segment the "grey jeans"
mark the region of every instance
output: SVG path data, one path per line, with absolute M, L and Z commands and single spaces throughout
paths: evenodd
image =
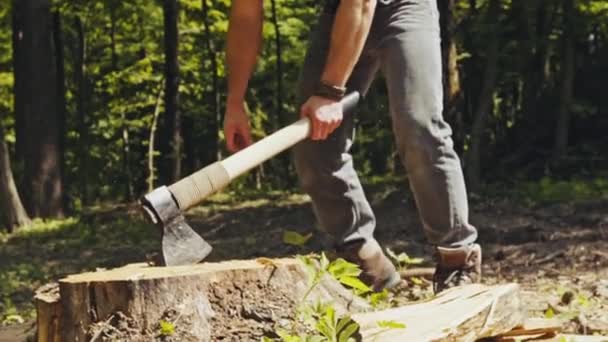
M 398 152 L 405 166 L 427 239 L 433 245 L 456 248 L 470 244 L 477 239 L 477 231 L 468 221 L 468 201 L 460 161 L 453 148 L 450 126 L 442 119 L 442 72 L 438 15 L 436 0 L 395 0 L 387 5 L 378 3 L 370 32 L 361 56 L 346 86 L 365 95 L 378 70 L 382 72 L 387 83 L 390 113 Z M 375 216 L 366 198 L 349 153 L 354 140 L 354 117 L 346 114 L 341 126 L 324 141 L 305 140 L 294 147 L 295 164 L 302 188 L 312 199 L 313 209 L 321 229 L 330 234 L 337 246 L 372 239 L 376 223 Z M 299 100 L 303 102 L 313 93 L 322 73 L 329 47 L 334 12 L 327 8 L 321 14 L 317 25 L 313 32 L 299 82 Z

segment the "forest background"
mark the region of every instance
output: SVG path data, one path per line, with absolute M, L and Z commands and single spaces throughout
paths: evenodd
M 106 201 L 131 201 L 157 185 L 168 183 L 226 155 L 221 131 L 226 87 L 224 50 L 230 3 L 224 0 L 189 0 L 143 1 L 13 0 L 0 3 L 0 104 L 3 226 L 11 231 L 28 217 L 60 217 Z M 445 117 L 453 126 L 455 146 L 462 157 L 470 191 L 478 191 L 488 184 L 502 184 L 504 189 L 525 188 L 534 183 L 557 196 L 586 196 L 606 192 L 608 128 L 606 85 L 608 77 L 608 2 L 600 0 L 538 0 L 528 1 L 484 0 L 441 0 L 440 6 L 445 82 Z M 247 99 L 256 140 L 293 121 L 297 111 L 294 93 L 307 42 L 320 3 L 315 1 L 273 0 L 266 3 L 265 42 Z M 357 143 L 354 150 L 356 164 L 363 177 L 400 175 L 402 167 L 395 152 L 384 85 L 381 79 L 375 83 L 357 113 Z M 287 154 L 268 163 L 234 185 L 232 189 L 294 189 L 298 185 Z M 26 210 L 20 210 L 8 179 L 12 178 Z

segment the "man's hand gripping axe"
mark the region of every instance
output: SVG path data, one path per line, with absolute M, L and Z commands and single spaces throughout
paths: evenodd
M 193 264 L 200 262 L 211 252 L 212 247 L 188 225 L 183 214 L 187 210 L 227 185 L 236 178 L 288 148 L 305 139 L 310 135 L 311 125 L 308 118 L 303 118 L 298 121 L 282 129 L 223 160 L 214 163 L 184 178 L 169 186 L 161 186 L 143 197 L 140 202 L 146 217 L 161 228 L 162 240 L 162 253 L 163 261 L 166 266 Z M 344 97 L 341 101 L 345 113 L 354 109 L 360 97 L 358 92 L 353 92 Z

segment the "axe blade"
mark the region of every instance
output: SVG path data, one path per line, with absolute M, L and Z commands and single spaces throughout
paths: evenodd
M 173 266 L 195 264 L 201 261 L 210 254 L 212 247 L 186 223 L 185 218 L 181 215 L 173 219 L 171 223 L 164 227 L 162 239 L 162 249 L 164 261 L 166 266 Z
M 169 190 L 165 185 L 156 189 L 142 198 L 141 203 L 143 211 L 148 220 L 156 224 L 161 229 L 161 246 L 164 266 L 173 266 L 195 264 L 201 261 L 210 253 L 212 249 L 211 245 L 207 242 L 189 226 L 182 213 Z

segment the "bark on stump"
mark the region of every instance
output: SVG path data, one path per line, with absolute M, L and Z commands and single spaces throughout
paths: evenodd
M 162 339 L 169 341 L 210 341 L 222 336 L 231 341 L 260 340 L 261 335 L 277 323 L 287 322 L 292 318 L 295 306 L 309 288 L 308 275 L 303 265 L 292 259 L 265 259 L 232 261 L 172 267 L 152 267 L 145 264 L 134 264 L 111 270 L 71 275 L 59 281 L 59 291 L 44 289 L 37 292 L 36 301 L 38 316 L 38 341 L 104 341 L 111 333 L 115 340 L 149 341 L 161 338 L 162 323 L 172 332 Z M 327 277 L 309 294 L 307 301 L 333 302 L 338 312 L 366 310 L 368 305 L 334 280 Z

